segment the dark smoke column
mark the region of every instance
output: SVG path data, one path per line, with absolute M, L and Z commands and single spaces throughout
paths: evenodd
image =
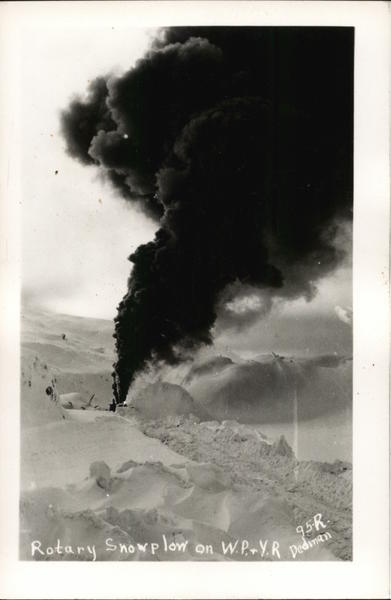
M 162 33 L 144 58 L 124 76 L 107 84 L 103 77 L 95 81 L 85 102 L 75 100 L 63 115 L 63 129 L 70 153 L 83 162 L 99 165 L 122 196 L 138 204 L 161 225 L 153 241 L 139 247 L 130 258 L 133 265 L 126 295 L 119 305 L 115 325 L 117 359 L 113 387 L 115 402 L 124 401 L 133 378 L 151 360 L 177 361 L 183 348 L 191 350 L 211 341 L 221 295 L 230 283 L 265 289 L 268 294 L 285 297 L 312 296 L 314 282 L 334 269 L 342 257 L 333 244 L 333 232 L 339 221 L 352 218 L 353 32 L 343 28 L 233 28 L 173 28 Z

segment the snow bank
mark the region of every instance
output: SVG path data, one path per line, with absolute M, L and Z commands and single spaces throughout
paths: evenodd
M 202 559 L 219 560 L 226 558 L 223 546 L 244 539 L 259 549 L 249 560 L 277 560 L 290 558 L 289 546 L 299 542 L 295 528 L 295 516 L 289 503 L 279 494 L 266 494 L 233 485 L 229 475 L 220 468 L 207 463 L 189 464 L 173 469 L 157 462 L 140 464 L 131 462 L 126 469 L 119 468 L 114 474 L 105 462 L 91 464 L 88 476 L 83 482 L 70 486 L 65 490 L 49 488 L 24 492 L 21 503 L 21 558 L 37 560 L 198 560 Z M 315 549 L 310 555 L 312 560 L 336 560 L 327 545 Z M 259 545 L 259 540 L 278 539 L 277 550 L 262 554 Z M 201 544 L 207 544 L 214 549 L 207 558 L 197 551 Z M 248 553 L 231 556 L 234 560 L 248 560 Z
M 21 362 L 22 362 L 21 377 L 21 401 L 20 405 L 21 423 L 22 428 L 35 427 L 47 424 L 61 421 L 66 418 L 66 413 L 62 408 L 59 402 L 54 402 L 49 395 L 47 395 L 46 390 L 49 386 L 53 386 L 53 381 L 55 381 L 55 375 L 50 369 L 47 364 L 36 355 L 22 351 Z

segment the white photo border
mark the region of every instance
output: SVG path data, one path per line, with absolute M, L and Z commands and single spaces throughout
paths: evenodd
M 389 598 L 389 286 L 390 4 L 386 2 L 335 2 L 199 1 L 103 2 L 5 2 L 0 7 L 0 135 L 2 151 L 0 166 L 0 394 L 1 411 L 0 434 L 0 598 L 327 598 Z M 18 561 L 19 473 L 19 340 L 21 251 L 20 216 L 20 169 L 19 150 L 23 136 L 19 121 L 21 94 L 20 44 L 26 29 L 70 28 L 98 29 L 108 23 L 120 27 L 158 27 L 171 25 L 350 26 L 355 28 L 354 191 L 353 266 L 354 353 L 353 416 L 353 556 L 352 562 L 172 563 L 106 563 L 22 562 Z

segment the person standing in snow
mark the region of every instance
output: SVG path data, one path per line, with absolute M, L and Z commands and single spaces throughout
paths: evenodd
M 59 396 L 57 390 L 56 384 L 56 380 L 52 378 L 51 382 L 51 386 L 50 384 L 46 389 L 46 394 L 51 397 L 50 398 L 53 402 L 58 403 Z

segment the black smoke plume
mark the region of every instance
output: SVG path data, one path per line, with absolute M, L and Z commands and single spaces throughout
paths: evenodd
M 139 247 L 130 257 L 133 267 L 128 283 L 128 292 L 118 306 L 115 335 L 118 358 L 115 368 L 113 389 L 116 402 L 124 400 L 134 376 L 151 360 L 176 361 L 178 347 L 191 349 L 211 342 L 219 305 L 226 291 L 242 287 L 265 291 L 269 299 L 275 295 L 290 297 L 302 295 L 311 298 L 317 280 L 335 268 L 342 256 L 332 242 L 338 222 L 352 216 L 353 60 L 353 29 L 345 28 L 178 27 L 159 32 L 148 53 L 120 78 L 98 78 L 90 87 L 86 100 L 74 100 L 61 117 L 69 154 L 86 164 L 98 164 L 123 197 L 142 206 L 160 225 L 154 240 Z

